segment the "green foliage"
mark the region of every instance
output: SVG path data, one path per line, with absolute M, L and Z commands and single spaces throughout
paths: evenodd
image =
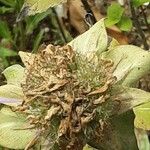
M 14 65 L 10 67 L 9 67 L 3 71 L 3 73 L 5 77 L 7 80 L 7 84 L 2 86 L 0 86 L 0 103 L 10 106 L 16 106 L 22 103 L 23 94 L 22 89 L 20 86 L 21 81 L 22 82 L 24 74 L 24 68 L 19 65 Z
M 122 16 L 121 20 L 118 22 L 117 26 L 123 31 L 130 31 L 132 27 L 132 21 L 129 17 L 125 16 Z
M 22 100 L 23 94 L 21 87 L 20 87 L 13 85 L 8 85 L 10 84 L 6 85 L 0 86 L 0 103 L 5 104 L 11 106 L 16 106 L 20 104 L 21 104 Z
M 22 19 L 24 16 L 31 15 L 35 15 L 37 13 L 41 13 L 45 11 L 50 7 L 56 6 L 57 5 L 61 3 L 67 1 L 65 0 L 37 0 L 39 1 L 35 0 L 26 0 L 23 6 L 19 16 L 18 19 Z
M 121 100 L 120 104 L 121 108 L 122 109 L 116 111 L 112 109 L 112 113 L 111 113 L 112 115 L 116 113 L 119 114 L 121 114 L 127 111 L 136 106 L 144 103 L 148 103 L 150 100 L 150 93 L 148 92 L 146 92 L 142 90 L 138 89 L 125 86 L 119 86 L 115 85 L 112 89 L 111 93 L 111 97 L 109 97 L 113 100 L 117 99 L 119 97 Z M 114 109 L 116 109 L 115 106 Z
M 106 58 L 111 59 L 117 67 L 114 71 L 114 75 L 116 76 L 118 81 L 122 83 L 123 85 L 128 86 L 135 86 L 136 82 L 143 76 L 150 71 L 150 66 L 149 68 L 150 60 L 150 53 L 138 47 L 131 45 L 120 45 L 122 46 L 117 46 L 112 48 L 112 50 L 110 47 L 110 50 L 103 53 L 103 57 Z
M 124 11 L 124 7 L 123 9 L 118 3 L 116 3 L 112 4 L 112 5 L 108 7 L 107 12 L 107 17 L 106 22 L 105 22 L 107 26 L 111 26 L 119 22 L 120 21 Z
M 6 108 L 2 108 L 0 111 L 0 145 L 7 148 L 14 149 L 23 149 L 28 145 L 31 140 L 33 140 L 36 134 L 36 131 L 33 129 L 29 129 L 30 124 L 26 121 L 26 117 L 25 116 L 14 112 L 10 110 L 12 109 Z
M 69 43 L 70 47 L 71 45 L 73 49 L 82 55 L 86 55 L 87 59 L 89 56 L 89 59 L 93 57 L 92 54 L 96 52 L 97 52 L 98 55 L 102 53 L 102 52 L 106 50 L 108 41 L 108 39 L 104 23 L 104 19 L 102 19 L 102 20 L 98 22 L 91 28 L 86 32 L 76 38 Z
M 55 25 L 59 23 L 55 21 L 53 25 L 54 20 L 57 20 L 56 16 L 57 15 L 53 13 L 51 9 L 48 10 L 44 9 L 45 3 L 42 1 L 31 1 L 31 5 L 35 2 L 43 10 L 39 11 L 44 13 L 36 14 L 38 12 L 34 11 L 36 15 L 32 16 L 28 16 L 23 19 L 25 20 L 21 20 L 17 22 L 16 23 L 16 19 L 17 15 L 19 18 L 19 14 L 24 2 L 24 0 L 0 0 L 1 5 L 0 8 L 0 12 L 4 15 L 9 16 L 8 22 L 1 20 L 0 23 L 0 39 L 1 37 L 0 45 L 0 55 L 2 67 L 5 68 L 10 65 L 11 65 L 7 59 L 11 57 L 12 59 L 15 59 L 13 63 L 15 63 L 17 56 L 17 52 L 21 50 L 25 51 L 26 50 L 31 50 L 35 53 L 37 51 L 40 45 L 45 38 L 45 35 L 53 33 L 55 34 L 52 38 L 53 41 L 50 42 L 54 42 L 58 44 L 64 44 L 66 41 L 63 40 L 61 33 L 58 26 Z M 44 22 L 41 26 L 41 21 L 46 21 L 47 26 L 48 25 L 50 31 L 46 31 L 44 26 L 43 28 L 43 26 Z M 45 1 L 46 3 L 47 4 L 51 3 L 52 5 L 59 2 L 59 0 L 55 1 Z M 70 38 L 69 41 L 71 36 L 70 36 L 67 31 L 65 31 L 66 37 Z M 2 54 L 1 53 L 8 53 L 9 50 L 9 57 L 8 55 L 6 56 Z M 25 2 L 24 6 L 28 3 L 30 2 L 26 1 Z M 47 8 L 50 5 L 46 5 Z M 46 20 L 46 18 L 50 18 L 48 19 Z M 33 7 L 35 6 L 34 4 Z
M 135 108 L 134 107 L 134 112 L 136 116 L 135 121 L 135 125 L 138 129 L 139 128 L 146 130 L 150 130 L 150 116 L 149 118 L 150 114 L 150 103 L 149 103 L 142 105 Z
M 3 37 L 1 38 L 12 40 L 11 33 L 11 32 L 9 28 L 7 23 L 3 21 L 0 21 L 0 37 Z
M 145 3 L 150 2 L 150 0 L 132 0 L 132 4 L 136 7 L 138 7 L 144 4 Z
M 2 4 L 1 8 L 0 6 L 0 11 L 4 10 L 3 11 L 3 15 L 5 15 L 9 14 L 11 16 L 10 17 L 7 24 L 5 21 L 1 20 L 0 23 L 0 36 L 1 40 L 0 45 L 0 57 L 2 60 L 1 64 L 2 63 L 4 68 L 10 65 L 7 59 L 13 56 L 17 56 L 17 51 L 22 50 L 20 49 L 24 50 L 28 49 L 29 43 L 32 43 L 33 46 L 31 48 L 35 51 L 36 51 L 41 43 L 43 36 L 45 32 L 43 29 L 41 32 L 41 30 L 38 26 L 41 21 L 47 17 L 50 13 L 50 11 L 30 17 L 28 17 L 23 21 L 16 23 L 16 20 L 14 20 L 18 14 L 23 4 L 24 0 L 9 0 L 3 1 L 5 0 L 0 0 L 0 1 Z M 34 35 L 35 38 L 31 40 L 33 41 L 28 40 L 35 30 L 37 30 L 35 35 L 35 32 Z M 11 22 L 10 24 L 9 22 L 10 20 Z
M 148 136 L 147 131 L 143 130 L 138 128 L 139 129 L 135 128 L 135 132 L 137 140 L 139 150 L 149 150 L 150 149 L 150 145 Z
M 23 79 L 24 75 L 24 68 L 21 66 L 16 64 L 16 65 L 11 66 L 7 68 L 3 71 L 3 73 L 7 81 L 7 84 L 18 85 L 19 87 Z
M 113 124 L 115 132 L 114 130 L 115 133 L 116 130 L 116 135 L 114 135 L 118 137 L 117 139 L 120 144 L 121 142 L 121 150 L 139 150 L 137 144 L 136 138 L 134 132 L 134 117 L 135 117 L 133 112 L 132 111 L 128 111 L 124 113 L 111 119 L 111 124 Z M 113 146 L 113 143 L 112 144 Z
M 123 7 L 122 7 L 117 3 L 113 3 L 112 5 L 108 7 L 107 12 L 107 17 L 105 21 L 106 26 L 109 27 L 113 25 L 117 25 L 122 31 L 130 31 L 132 27 L 132 23 L 131 19 L 124 14 L 124 10 L 125 11 Z
M 0 57 L 2 60 L 3 66 L 6 67 L 10 64 L 9 63 L 7 59 L 9 57 L 15 56 L 18 54 L 16 52 L 10 49 L 3 47 L 0 46 Z

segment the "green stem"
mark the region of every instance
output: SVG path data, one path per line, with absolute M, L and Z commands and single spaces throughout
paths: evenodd
M 26 41 L 25 34 L 24 30 L 25 31 L 22 20 L 21 22 L 18 22 L 18 26 L 20 34 L 20 43 L 19 50 L 25 50 L 26 46 L 25 45 Z

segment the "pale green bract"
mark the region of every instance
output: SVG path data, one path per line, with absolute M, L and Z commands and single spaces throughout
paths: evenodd
M 14 65 L 12 66 L 11 66 L 4 70 L 3 73 L 4 75 L 7 80 L 7 84 L 5 85 L 0 86 L 0 103 L 3 104 L 10 106 L 17 106 L 21 104 L 22 103 L 23 95 L 22 89 L 20 83 L 21 85 L 22 79 L 23 81 L 24 72 L 24 68 L 22 66 L 18 65 Z
M 22 88 L 14 85 L 8 85 L 10 84 L 6 85 L 0 86 L 0 103 L 3 104 L 10 106 L 17 106 L 21 104 L 22 102 L 23 95 Z
M 150 130 L 150 103 L 146 103 L 146 104 L 139 106 L 135 108 L 134 109 L 134 113 L 136 114 L 135 123 L 134 121 L 135 127 L 140 128 L 146 130 Z
M 100 54 L 104 51 L 106 50 L 108 42 L 108 39 L 106 30 L 104 22 L 104 19 L 103 19 L 99 21 L 94 25 L 94 26 L 84 33 L 76 38 L 68 44 L 73 48 L 73 49 L 82 55 L 83 55 L 89 58 L 89 59 L 92 58 L 93 54 L 97 53 Z
M 102 58 L 111 59 L 114 63 L 115 66 L 117 66 L 113 73 L 117 78 L 117 80 L 121 82 L 123 86 L 131 86 L 133 87 L 140 78 L 149 72 L 150 72 L 150 53 L 136 46 L 130 45 L 120 45 L 122 46 L 117 46 L 112 49 L 111 49 L 108 51 L 104 52 Z
M 2 108 L 0 111 L 0 145 L 4 147 L 6 147 L 12 149 L 24 149 L 30 142 L 34 138 L 36 134 L 36 130 L 32 129 L 28 129 L 29 127 L 29 125 L 26 120 L 26 117 L 18 113 L 12 112 L 11 109 L 7 108 Z
M 5 69 L 3 72 L 4 75 L 7 80 L 7 84 L 15 85 L 20 86 L 21 81 L 22 82 L 24 74 L 24 68 L 21 66 L 16 64 L 16 65 L 11 66 Z

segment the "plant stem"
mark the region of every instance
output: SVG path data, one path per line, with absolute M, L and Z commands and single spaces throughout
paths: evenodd
M 147 20 L 147 17 L 145 12 L 144 11 L 143 7 L 142 6 L 140 7 L 145 21 L 145 23 L 149 32 L 150 32 L 150 26 Z
M 20 34 L 20 45 L 19 50 L 25 50 L 25 43 L 26 39 L 25 41 L 25 35 L 23 23 L 21 20 L 19 23 L 18 21 L 18 26 Z
M 148 50 L 149 50 L 149 44 L 148 46 L 147 41 L 143 31 L 141 28 L 140 22 L 138 21 L 134 6 L 132 5 L 132 1 L 129 0 L 129 4 L 132 16 L 135 27 L 137 30 L 141 38 L 145 49 Z
M 54 8 L 52 8 L 52 10 L 55 15 L 58 26 L 61 33 L 63 39 L 66 44 L 68 42 L 65 35 L 64 31 L 61 24 L 57 14 Z

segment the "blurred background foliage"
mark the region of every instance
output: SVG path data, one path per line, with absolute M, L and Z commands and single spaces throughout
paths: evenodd
M 21 21 L 17 22 L 16 19 L 21 9 L 24 2 L 24 0 L 0 0 L 0 63 L 0 68 L 3 69 L 7 67 L 12 64 L 21 62 L 20 61 L 18 55 L 17 56 L 18 51 L 29 51 L 36 52 L 39 46 L 43 43 L 47 44 L 50 42 L 53 44 L 63 44 L 67 42 L 63 39 L 62 35 L 58 26 L 58 19 L 56 15 L 54 10 L 50 9 L 48 11 L 32 16 L 27 17 Z
M 61 8 L 50 8 L 46 11 L 42 13 L 36 14 L 31 16 L 27 16 L 18 21 L 17 20 L 22 7 L 24 3 L 24 0 L 0 0 L 0 66 L 1 70 L 15 63 L 20 63 L 20 60 L 17 54 L 19 50 L 20 51 L 25 51 L 36 52 L 40 46 L 41 47 L 50 43 L 56 45 L 62 45 L 72 40 L 76 35 L 80 34 L 89 28 L 87 28 L 87 23 L 89 26 L 88 17 L 83 10 L 74 4 L 72 0 L 68 4 L 68 8 L 67 12 Z M 134 16 L 129 12 L 130 8 L 129 4 L 121 3 L 125 1 L 110 0 L 106 1 L 100 0 L 95 0 L 96 5 L 100 8 L 93 10 L 95 16 L 100 13 L 101 17 L 96 18 L 96 21 L 102 17 L 106 17 L 107 18 L 105 22 L 108 29 L 108 34 L 118 40 L 124 40 L 123 43 L 134 44 L 141 47 L 143 38 L 140 39 L 140 34 L 136 28 L 136 23 L 134 23 Z M 141 24 L 141 28 L 142 32 L 148 32 L 149 28 L 149 24 L 150 20 L 148 15 L 146 19 L 144 18 L 149 12 L 150 4 L 142 5 L 150 0 L 132 0 L 132 4 L 135 8 L 138 14 L 139 18 L 137 18 Z M 66 19 L 64 16 L 64 14 L 70 16 Z M 78 0 L 77 0 L 77 4 L 83 4 Z M 145 33 L 146 36 L 149 33 Z M 148 39 L 149 37 L 143 37 Z M 145 48 L 149 47 L 146 45 Z M 77 18 L 77 14 L 79 17 Z M 116 29 L 118 30 L 116 33 Z M 115 24 L 115 30 L 114 26 Z

